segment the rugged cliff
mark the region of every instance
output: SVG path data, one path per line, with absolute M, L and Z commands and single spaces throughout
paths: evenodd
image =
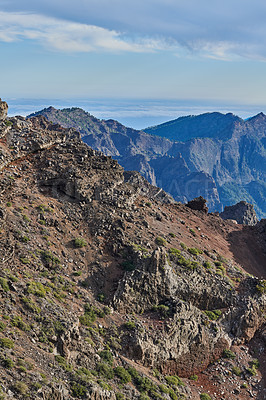
M 195 210 L 178 203 L 161 190 L 151 185 L 136 173 L 125 173 L 118 162 L 88 147 L 73 129 L 65 129 L 40 117 L 4 119 L 0 123 L 0 284 L 1 308 L 0 331 L 1 395 L 3 399 L 31 399 L 68 400 L 78 398 L 101 400 L 114 399 L 206 399 L 207 393 L 214 399 L 235 399 L 264 398 L 265 344 L 265 290 L 266 264 L 264 223 L 251 227 L 224 221 L 218 216 Z
M 261 113 L 246 121 L 232 114 L 210 113 L 194 116 L 182 117 L 164 124 L 147 129 L 143 132 L 128 128 L 112 120 L 105 121 L 98 119 L 78 108 L 58 110 L 50 107 L 33 115 L 43 115 L 51 121 L 62 124 L 66 127 L 74 127 L 81 132 L 83 140 L 91 147 L 117 159 L 126 170 L 137 170 L 151 183 L 162 188 L 173 196 L 177 201 L 186 202 L 200 195 L 207 199 L 208 205 L 211 211 L 222 211 L 223 207 L 237 203 L 244 200 L 253 204 L 259 218 L 266 218 L 265 199 L 266 195 L 265 160 L 265 146 L 266 116 Z

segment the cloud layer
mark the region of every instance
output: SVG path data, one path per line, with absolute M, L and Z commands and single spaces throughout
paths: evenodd
M 11 42 L 27 39 L 37 41 L 48 48 L 68 52 L 81 52 L 102 51 L 119 52 L 123 51 L 132 52 L 148 52 L 168 47 L 165 42 L 161 40 L 142 38 L 136 39 L 124 38 L 122 34 L 114 30 L 111 30 L 97 26 L 48 17 L 38 14 L 32 14 L 8 12 L 0 12 L 0 41 Z
M 266 7 L 264 0 L 226 0 L 222 2 L 217 0 L 191 0 L 187 1 L 181 0 L 81 0 L 72 1 L 66 0 L 24 0 L 22 5 L 21 0 L 0 1 L 0 5 L 4 11 L 0 13 L 0 41 L 12 41 L 24 39 L 36 40 L 50 48 L 65 51 L 83 52 L 96 51 L 115 51 L 144 52 L 170 49 L 178 55 L 199 56 L 227 60 L 232 60 L 243 58 L 266 60 L 266 27 L 265 23 Z

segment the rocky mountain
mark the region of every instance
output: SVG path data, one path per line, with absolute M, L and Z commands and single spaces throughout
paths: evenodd
M 49 122 L 42 116 L 27 119 L 20 117 L 7 118 L 2 114 L 0 125 L 0 318 L 0 398 L 11 400 L 29 399 L 62 400 L 86 399 L 101 400 L 141 400 L 220 399 L 229 400 L 265 399 L 266 333 L 265 328 L 266 229 L 265 220 L 254 226 L 237 225 L 207 212 L 205 199 L 199 198 L 186 206 L 175 201 L 161 189 L 152 186 L 137 172 L 125 172 L 118 162 L 83 143 L 78 132 Z
M 266 194 L 266 180 L 265 176 L 266 154 L 265 147 L 266 117 L 262 113 L 246 121 L 232 114 L 209 113 L 198 116 L 182 117 L 176 120 L 142 131 L 137 131 L 126 127 L 116 121 L 110 120 L 106 121 L 97 119 L 79 108 L 57 110 L 50 107 L 34 114 L 44 116 L 49 120 L 65 127 L 73 127 L 80 132 L 83 140 L 91 147 L 115 158 L 127 170 L 137 170 L 152 184 L 161 187 L 173 196 L 177 201 L 186 202 L 201 195 L 207 199 L 209 210 L 214 211 L 222 211 L 224 207 L 244 200 L 253 204 L 259 218 L 266 218 L 265 198 Z

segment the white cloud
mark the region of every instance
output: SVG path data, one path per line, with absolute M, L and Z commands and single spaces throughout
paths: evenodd
M 256 0 L 256 4 L 251 0 L 212 0 L 191 0 L 186 2 L 179 0 L 76 0 L 75 4 L 69 0 L 24 0 L 22 5 L 21 0 L 10 0 L 3 4 L 5 11 L 0 12 L 0 41 L 10 42 L 27 39 L 36 41 L 50 49 L 66 52 L 90 52 L 94 51 L 109 52 L 149 52 L 169 50 L 180 57 L 201 57 L 227 61 L 242 59 L 249 59 L 262 61 L 266 60 L 266 28 L 264 17 L 266 10 L 266 4 L 264 0 Z M 12 9 L 22 10 L 25 12 L 11 12 Z
M 0 41 L 11 42 L 26 39 L 37 41 L 48 48 L 66 52 L 89 52 L 93 51 L 128 52 L 149 52 L 165 48 L 170 46 L 165 41 L 161 40 L 140 38 L 134 40 L 125 38 L 122 33 L 97 26 L 67 21 L 35 14 L 4 12 L 0 12 Z

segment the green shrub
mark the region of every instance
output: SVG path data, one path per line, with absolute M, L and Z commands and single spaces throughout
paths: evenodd
M 104 350 L 100 352 L 99 355 L 103 361 L 111 365 L 113 365 L 113 357 L 112 353 L 108 350 Z
M 188 248 L 187 250 L 190 254 L 195 255 L 202 254 L 202 251 L 196 248 Z
M 125 398 L 125 396 L 121 393 L 118 392 L 114 395 L 116 395 L 116 400 L 124 400 Z
M 140 394 L 139 399 L 140 400 L 150 400 L 150 397 L 145 394 L 141 393 L 143 394 Z
M 53 269 L 54 269 L 59 266 L 60 266 L 60 259 L 56 256 L 51 253 L 52 252 L 46 251 L 41 251 L 41 253 L 42 259 L 46 267 Z
M 175 248 L 170 248 L 169 251 L 170 255 L 175 256 L 180 256 L 181 253 L 180 250 L 179 250 Z
M 121 381 L 121 382 L 125 384 L 131 381 L 131 376 L 129 372 L 124 368 L 120 366 L 119 366 L 114 369 L 115 376 L 116 375 Z
M 62 368 L 67 372 L 73 371 L 72 370 L 72 366 L 69 364 L 67 362 L 65 358 L 59 355 L 57 355 L 56 354 L 55 359 Z
M 214 320 L 214 321 L 218 319 L 221 316 L 222 312 L 221 310 L 212 310 L 214 311 L 205 310 L 204 312 L 208 317 L 210 320 Z
M 14 343 L 13 340 L 12 340 L 8 338 L 4 337 L 5 338 L 0 338 L 0 347 L 5 348 L 11 349 L 14 347 Z
M 5 292 L 9 291 L 10 289 L 8 283 L 8 281 L 4 278 L 0 277 L 0 285 Z
M 215 266 L 219 267 L 223 266 L 222 262 L 220 261 L 214 261 Z
M 49 289 L 44 287 L 40 282 L 30 282 L 28 285 L 27 290 L 28 294 L 33 294 L 39 297 L 45 297 L 47 292 Z
M 231 359 L 235 359 L 236 358 L 236 354 L 232 351 L 230 349 L 226 349 L 223 351 L 223 355 L 221 355 L 225 358 Z
M 0 332 L 4 331 L 6 327 L 7 326 L 3 323 L 5 322 L 0 321 Z
M 22 264 L 26 264 L 24 265 L 30 264 L 30 260 L 26 257 L 20 257 L 20 260 Z
M 11 202 L 7 202 L 6 205 L 7 207 L 11 207 L 12 205 L 12 203 Z
M 211 269 L 212 268 L 212 264 L 208 261 L 205 261 L 203 264 L 203 266 L 207 269 Z
M 17 381 L 14 385 L 13 387 L 15 391 L 21 394 L 22 395 L 26 395 L 28 393 L 29 389 L 28 385 L 25 383 L 21 381 Z
M 33 300 L 25 296 L 21 299 L 22 301 L 26 306 L 29 310 L 37 314 L 40 314 L 41 310 Z
M 209 394 L 205 393 L 201 393 L 200 396 L 200 400 L 212 400 L 211 396 Z
M 75 382 L 71 384 L 71 394 L 73 397 L 80 398 L 84 397 L 86 395 L 86 391 L 87 392 L 85 387 L 78 383 Z
M 249 362 L 249 364 L 250 368 L 247 368 L 247 372 L 249 373 L 253 376 L 255 376 L 257 374 L 257 370 L 259 367 L 259 361 L 256 359 L 255 359 Z
M 9 358 L 5 358 L 7 359 L 3 359 L 2 363 L 3 363 L 4 368 L 10 369 L 14 367 L 14 362 Z
M 160 246 L 165 246 L 166 244 L 166 240 L 163 238 L 159 236 L 157 238 L 156 236 L 155 243 Z
M 240 376 L 241 376 L 242 372 L 242 371 L 239 367 L 235 366 L 233 366 L 232 371 L 235 375 Z
M 85 307 L 85 313 L 81 316 L 79 318 L 81 324 L 86 326 L 90 326 L 96 319 L 97 315 L 93 307 L 87 304 Z
M 194 374 L 190 376 L 189 379 L 195 381 L 199 380 L 198 379 L 198 375 Z
M 162 393 L 168 394 L 170 389 L 166 386 L 162 384 L 158 386 L 160 387 L 159 388 Z
M 123 325 L 124 327 L 125 328 L 129 330 L 132 330 L 136 328 L 135 322 L 133 321 L 129 321 L 127 322 Z
M 79 248 L 86 247 L 87 245 L 87 241 L 86 243 L 85 239 L 81 238 L 77 238 L 75 239 L 74 240 L 74 244 L 75 248 Z
M 175 238 L 177 236 L 173 233 L 171 232 L 169 233 L 170 237 Z
M 180 242 L 180 245 L 184 251 L 185 249 L 186 251 L 187 247 L 183 242 Z
M 28 325 L 22 320 L 20 316 L 15 316 L 11 321 L 11 325 L 16 327 L 24 331 L 29 331 L 30 329 L 29 325 Z
M 127 370 L 133 379 L 137 379 L 139 377 L 139 373 L 137 371 L 134 367 L 129 367 Z
M 174 386 L 184 386 L 184 384 L 181 379 L 177 376 L 166 376 L 165 378 L 168 384 Z
M 96 367 L 97 373 L 98 371 L 101 375 L 107 379 L 113 379 L 114 375 L 114 372 L 112 367 L 105 363 L 98 363 Z
M 103 293 L 99 293 L 101 294 L 98 294 L 97 299 L 99 302 L 103 303 L 105 299 L 105 295 Z
M 23 214 L 22 213 L 23 220 L 27 222 L 30 222 L 30 219 L 27 215 Z

